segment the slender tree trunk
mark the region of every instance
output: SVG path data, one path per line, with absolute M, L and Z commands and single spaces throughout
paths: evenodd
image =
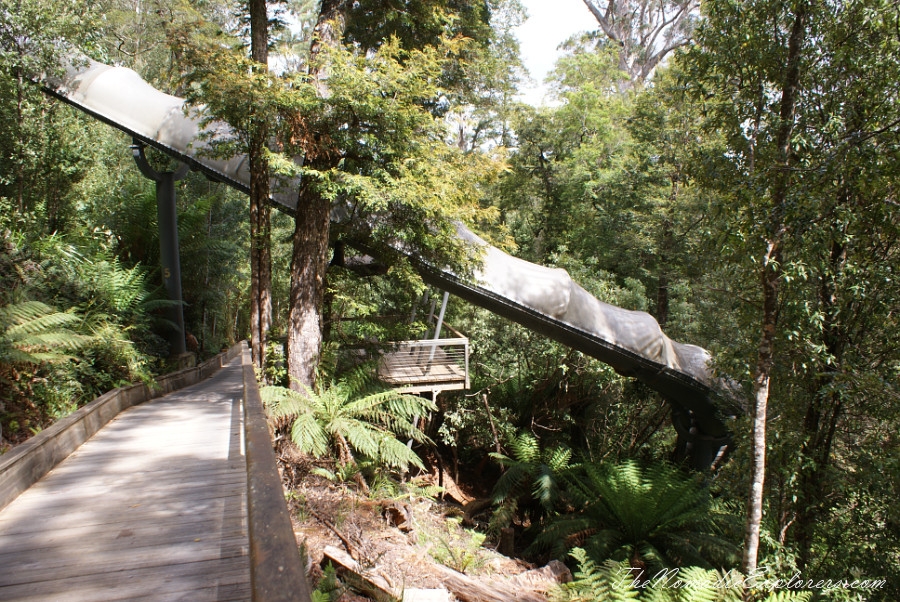
M 262 372 L 265 361 L 265 347 L 272 314 L 271 289 L 271 241 L 270 210 L 268 205 L 269 189 L 269 171 L 264 152 L 268 134 L 266 125 L 257 119 L 251 134 L 248 152 L 250 167 L 251 290 L 250 301 L 251 345 L 253 364 Z M 251 58 L 261 65 L 260 70 L 266 70 L 268 55 L 268 20 L 266 0 L 248 0 L 251 29 Z
M 670 204 L 663 219 L 662 241 L 660 246 L 659 267 L 657 290 L 657 308 L 656 317 L 661 329 L 665 329 L 668 321 L 670 303 L 669 298 L 669 269 L 668 265 L 674 246 L 674 236 L 672 222 L 670 215 L 674 210 L 674 205 L 677 201 L 678 191 L 678 179 L 673 177 L 672 182 L 672 192 L 669 199 Z
M 291 286 L 287 349 L 288 373 L 291 387 L 298 390 L 304 386 L 313 387 L 320 357 L 322 338 L 322 313 L 324 299 L 330 225 L 330 202 L 322 196 L 315 182 L 308 177 L 300 187 L 295 223 L 291 268 Z M 326 99 L 329 95 L 327 80 L 328 71 L 321 59 L 322 49 L 340 44 L 349 3 L 345 0 L 323 0 L 310 50 L 309 73 L 316 85 L 319 96 Z M 312 167 L 324 170 L 333 167 L 336 154 L 332 149 L 318 149 Z
M 763 311 L 762 334 L 757 351 L 757 363 L 754 381 L 754 394 L 751 461 L 751 485 L 748 498 L 744 550 L 742 569 L 745 574 L 752 574 L 757 566 L 759 541 L 763 507 L 766 453 L 766 425 L 771 369 L 774 362 L 774 342 L 776 334 L 780 282 L 781 240 L 770 240 L 761 274 L 761 283 L 763 291 Z
M 779 156 L 772 186 L 770 220 L 766 237 L 766 249 L 760 274 L 763 300 L 762 332 L 757 352 L 757 361 L 753 392 L 754 396 L 751 465 L 751 484 L 748 498 L 742 571 L 749 575 L 757 570 L 760 529 L 762 520 L 766 463 L 766 421 L 770 387 L 771 370 L 774 363 L 774 346 L 777 328 L 783 247 L 786 230 L 785 208 L 791 181 L 790 169 L 793 162 L 791 142 L 800 77 L 801 54 L 806 27 L 807 5 L 802 1 L 797 4 L 788 45 L 785 74 L 780 107 L 780 120 L 777 137 Z
M 257 139 L 252 146 L 257 150 L 250 153 L 251 190 L 250 217 L 251 241 L 251 335 L 253 362 L 257 368 L 262 369 L 264 364 L 266 339 L 271 323 L 272 308 L 271 295 L 271 242 L 270 211 L 267 202 L 269 194 L 268 177 L 268 164 L 262 154 L 261 146 Z
M 23 134 L 24 126 L 24 77 L 20 71 L 17 75 L 17 107 L 16 111 L 17 125 L 16 132 L 17 142 L 19 146 L 17 150 L 20 156 L 17 160 L 16 169 L 17 191 L 16 191 L 18 211 L 20 215 L 24 214 L 25 209 L 24 196 L 25 179 L 24 170 L 24 163 L 22 157 L 25 143 Z

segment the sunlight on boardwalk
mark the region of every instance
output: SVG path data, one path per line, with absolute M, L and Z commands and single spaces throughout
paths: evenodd
M 244 600 L 250 598 L 246 506 L 246 470 L 241 443 L 241 370 L 239 358 L 209 380 L 124 412 L 0 513 L 0 600 L 81 601 L 120 600 Z

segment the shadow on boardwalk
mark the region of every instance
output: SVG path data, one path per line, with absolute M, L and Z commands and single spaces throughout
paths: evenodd
M 246 517 L 246 467 L 242 446 L 241 411 L 242 383 L 240 358 L 211 378 L 193 386 L 123 412 L 30 489 L 0 512 L 0 600 L 242 600 L 251 598 Z

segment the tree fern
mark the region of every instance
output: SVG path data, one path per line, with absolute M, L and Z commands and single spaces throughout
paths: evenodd
M 414 418 L 436 410 L 433 401 L 384 389 L 366 367 L 360 367 L 319 393 L 306 388 L 303 393 L 280 387 L 266 387 L 261 390 L 262 396 L 272 416 L 292 419 L 291 438 L 301 450 L 318 458 L 331 454 L 341 463 L 354 462 L 358 454 L 385 466 L 406 470 L 411 465 L 423 468 L 421 460 L 408 446 L 398 440 L 397 436 L 427 443 L 428 439 L 413 423 Z
M 559 556 L 573 545 L 583 546 L 596 561 L 609 558 L 631 561 L 632 565 L 658 569 L 667 567 L 696 565 L 708 568 L 727 565 L 737 560 L 737 547 L 719 536 L 719 523 L 728 519 L 717 512 L 705 487 L 667 464 L 643 469 L 633 461 L 609 466 L 589 463 L 566 475 L 566 489 L 578 511 L 555 519 L 535 541 L 536 547 L 550 550 Z
M 570 468 L 572 453 L 570 449 L 563 447 L 541 450 L 539 439 L 526 431 L 512 440 L 509 445 L 512 453 L 512 457 L 497 453 L 490 453 L 491 457 L 498 461 L 506 470 L 497 482 L 492 493 L 495 503 L 501 504 L 513 497 L 521 495 L 524 482 L 530 482 L 530 496 L 547 512 L 551 512 L 559 497 L 559 482 L 563 473 Z

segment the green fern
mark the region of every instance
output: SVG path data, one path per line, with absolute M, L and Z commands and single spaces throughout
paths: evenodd
M 575 572 L 573 581 L 562 585 L 549 593 L 550 602 L 596 602 L 600 601 L 621 602 L 638 599 L 640 592 L 631 586 L 630 567 L 625 563 L 608 560 L 598 567 L 582 548 L 574 548 L 570 554 L 578 562 L 579 569 Z
M 742 602 L 743 597 L 742 576 L 736 572 L 725 573 L 693 566 L 654 575 L 640 597 L 641 602 Z
M 333 602 L 339 599 L 344 594 L 346 590 L 337 579 L 336 571 L 333 565 L 329 562 L 325 568 L 322 577 L 317 585 L 316 589 L 312 592 L 311 599 L 312 602 Z
M 812 597 L 812 592 L 800 592 L 785 590 L 772 593 L 760 602 L 808 602 Z
M 654 574 L 637 583 L 633 577 L 634 572 L 628 562 L 607 560 L 598 566 L 584 549 L 574 548 L 570 554 L 579 566 L 572 582 L 559 586 L 549 593 L 550 602 L 589 602 L 639 600 L 643 602 L 743 602 L 743 575 L 736 571 L 725 573 L 694 566 Z M 783 590 L 771 594 L 759 602 L 809 602 L 812 593 Z
M 423 416 L 437 408 L 431 400 L 383 389 L 366 367 L 360 367 L 320 393 L 307 389 L 303 393 L 280 387 L 265 387 L 260 391 L 272 417 L 292 418 L 291 438 L 301 450 L 318 458 L 333 454 L 341 465 L 355 463 L 359 454 L 381 465 L 406 470 L 411 465 L 422 468 L 422 461 L 408 446 L 398 440 L 397 436 L 424 443 L 431 442 L 412 422 L 416 416 Z
M 21 363 L 35 364 L 43 362 L 57 362 L 71 359 L 73 357 L 63 352 L 78 350 L 91 342 L 93 337 L 79 334 L 69 328 L 81 323 L 81 317 L 72 312 L 59 312 L 45 304 L 37 301 L 27 301 L 0 308 L 0 363 L 8 364 Z
M 652 569 L 693 565 L 709 568 L 729 565 L 737 560 L 738 548 L 720 536 L 722 525 L 730 517 L 718 511 L 705 487 L 694 479 L 685 476 L 675 467 L 660 465 L 644 469 L 633 461 L 610 466 L 588 463 L 566 474 L 566 491 L 579 512 L 556 518 L 536 540 L 535 546 L 562 556 L 568 546 L 583 545 L 594 559 L 628 560 L 637 566 L 643 564 Z
M 496 503 L 501 505 L 522 494 L 523 484 L 530 481 L 530 493 L 533 499 L 538 502 L 546 513 L 550 513 L 560 496 L 560 478 L 565 471 L 569 470 L 572 454 L 570 449 L 563 447 L 541 450 L 539 439 L 528 432 L 520 434 L 508 444 L 512 453 L 512 458 L 496 452 L 489 454 L 506 469 L 495 485 L 493 492 L 493 498 Z

